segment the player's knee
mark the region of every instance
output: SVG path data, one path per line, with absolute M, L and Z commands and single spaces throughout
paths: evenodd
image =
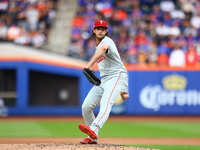
M 90 115 L 90 111 L 91 110 L 87 109 L 87 107 L 82 107 L 82 115 L 84 116 L 88 116 L 89 113 Z
M 90 111 L 90 107 L 88 105 L 84 105 L 83 103 L 82 108 L 82 112 L 85 112 Z
M 82 114 L 86 114 L 90 113 L 93 109 L 94 108 L 89 105 L 84 105 L 83 103 L 82 108 Z

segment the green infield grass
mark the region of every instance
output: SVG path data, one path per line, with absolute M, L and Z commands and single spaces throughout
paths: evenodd
M 132 137 L 137 138 L 141 137 L 146 138 L 154 137 L 167 138 L 200 138 L 200 122 L 111 122 L 107 121 L 101 131 L 99 135 L 101 137 Z M 72 121 L 70 122 L 58 121 L 5 121 L 0 121 L 0 137 L 58 137 L 85 137 L 85 134 L 79 131 L 78 126 L 79 123 L 83 123 L 85 122 L 80 122 Z M 150 148 L 166 150 L 200 150 L 200 145 L 184 145 L 184 142 L 183 145 L 130 145 L 136 147 Z
M 200 138 L 200 122 L 191 123 L 175 122 L 163 122 L 165 123 L 157 122 L 106 122 L 99 135 L 99 136 L 104 137 L 172 137 L 177 138 L 181 137 L 194 138 Z M 0 121 L 0 137 L 82 137 L 86 135 L 79 131 L 78 126 L 78 122 L 64 122 L 46 121 L 48 122 L 40 121 L 26 121 L 28 122 L 22 121 L 17 122 L 15 121 Z

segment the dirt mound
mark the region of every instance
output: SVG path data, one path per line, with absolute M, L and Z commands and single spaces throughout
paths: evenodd
M 58 150 L 67 150 L 65 149 L 72 150 L 152 150 L 154 149 L 145 148 L 131 147 L 123 145 L 105 144 L 97 144 L 93 145 L 85 144 L 69 143 L 41 143 L 39 144 L 1 144 L 0 147 L 1 150 L 14 150 L 18 149 L 23 150 Z

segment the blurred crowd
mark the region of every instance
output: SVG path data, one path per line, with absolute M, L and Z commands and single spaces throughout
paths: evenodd
M 17 44 L 31 46 L 38 48 L 42 48 L 40 47 L 45 44 L 51 25 L 56 13 L 56 9 L 57 1 L 59 0 L 0 0 L 0 41 L 9 41 L 13 42 Z
M 183 67 L 186 65 L 191 65 L 193 66 L 199 64 L 200 56 L 200 0 L 79 0 L 77 13 L 72 22 L 71 36 L 71 43 L 67 50 L 69 56 L 85 60 L 89 60 L 95 51 L 95 42 L 90 35 L 93 28 L 93 24 L 95 20 L 102 19 L 106 20 L 109 26 L 108 31 L 111 37 L 115 42 L 124 63 L 129 64 L 145 64 L 168 65 L 174 67 Z

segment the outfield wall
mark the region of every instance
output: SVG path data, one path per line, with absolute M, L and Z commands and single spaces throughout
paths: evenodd
M 81 115 L 81 105 L 85 96 L 86 96 L 89 90 L 92 86 L 82 74 L 81 69 L 77 69 L 54 66 L 29 62 L 0 62 L 0 70 L 16 70 L 16 93 L 17 93 L 15 106 L 8 107 L 9 115 Z M 134 70 L 130 70 L 129 73 L 129 88 L 130 98 L 123 102 L 119 97 L 113 108 L 112 114 L 142 115 L 200 115 L 200 80 L 197 79 L 200 77 L 200 72 L 192 70 L 190 71 L 177 70 L 169 71 Z M 58 95 L 59 91 L 60 90 L 54 89 L 52 91 L 51 83 L 48 81 L 43 83 L 41 78 L 42 77 L 36 75 L 32 77 L 32 72 L 40 74 L 41 73 L 45 73 L 46 75 L 44 79 L 52 75 L 58 75 L 59 78 L 66 76 L 66 80 L 63 80 L 65 84 L 70 86 L 68 87 L 60 87 L 56 84 L 52 86 L 57 86 L 61 89 L 67 89 L 69 97 L 67 100 L 61 100 L 54 95 Z M 77 85 L 73 85 L 70 80 L 68 81 L 68 77 L 73 77 L 76 81 Z M 62 80 L 58 82 L 58 78 L 53 76 L 50 81 L 54 80 L 56 82 L 62 83 Z M 33 89 L 33 82 L 37 89 Z M 75 86 L 71 90 L 68 88 Z M 55 102 L 51 99 L 55 97 Z M 95 111 L 97 114 L 98 108 Z M 48 85 L 44 84 L 45 83 L 49 83 Z M 77 101 L 74 104 L 73 101 Z

